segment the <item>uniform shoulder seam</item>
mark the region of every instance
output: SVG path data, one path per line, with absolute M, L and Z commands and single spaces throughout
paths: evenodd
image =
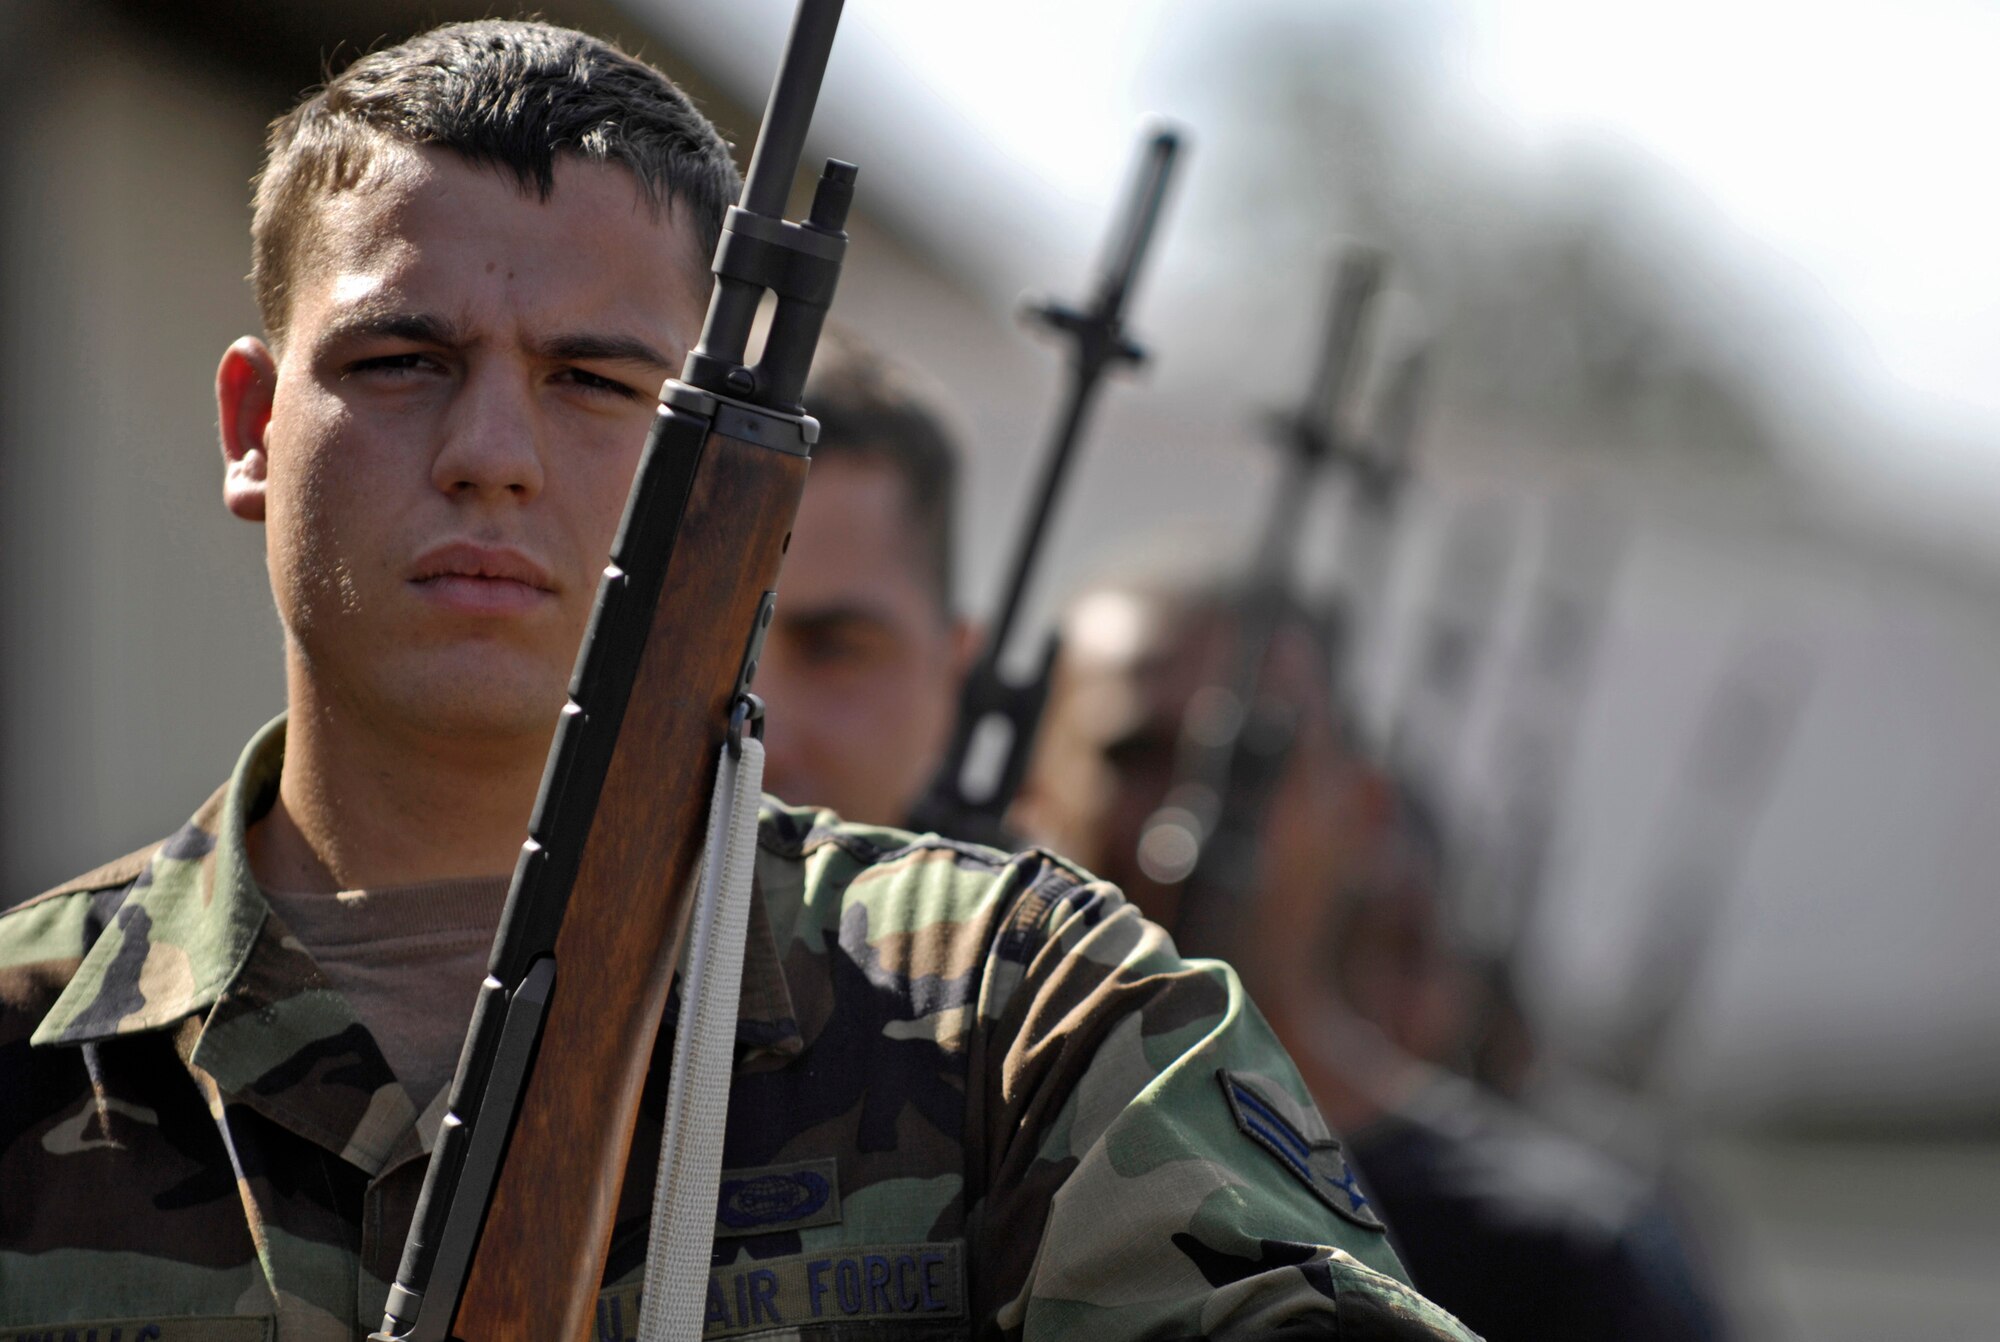
M 1048 849 L 1036 845 L 1007 857 L 1005 865 L 1019 866 L 1025 875 L 1031 865 L 1040 868 L 1021 882 L 995 927 L 999 939 L 1014 941 L 1016 952 L 1029 939 L 1038 944 L 1046 938 L 1047 930 L 1043 925 L 1050 912 L 1058 903 L 1086 886 L 1098 883 L 1099 879 Z
M 781 858 L 800 859 L 825 846 L 834 846 L 866 865 L 927 851 L 948 851 L 963 859 L 972 859 L 998 873 L 1015 859 L 996 850 L 930 833 L 904 835 L 906 842 L 890 845 L 881 843 L 845 828 L 834 826 L 816 826 L 802 834 L 777 832 L 770 825 L 759 825 L 758 847 Z

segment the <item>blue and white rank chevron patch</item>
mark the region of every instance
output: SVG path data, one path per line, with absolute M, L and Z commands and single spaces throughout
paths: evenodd
M 1365 1229 L 1380 1231 L 1385 1229 L 1344 1157 L 1340 1142 L 1331 1136 L 1316 1111 L 1295 1101 L 1269 1080 L 1221 1068 L 1216 1074 L 1238 1127 L 1338 1215 Z

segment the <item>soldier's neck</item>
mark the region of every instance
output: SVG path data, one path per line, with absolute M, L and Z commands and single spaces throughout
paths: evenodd
M 248 832 L 252 872 L 264 888 L 306 892 L 379 888 L 463 877 L 505 875 L 512 872 L 524 838 L 548 748 L 547 736 L 513 742 L 436 740 L 393 730 L 371 730 L 362 717 L 293 689 L 285 756 L 277 802 Z

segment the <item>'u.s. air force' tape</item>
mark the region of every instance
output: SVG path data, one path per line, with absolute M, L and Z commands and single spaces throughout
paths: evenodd
M 748 1260 L 710 1272 L 702 1337 L 722 1338 L 771 1329 L 888 1322 L 939 1322 L 962 1318 L 966 1309 L 960 1242 L 877 1245 L 859 1245 L 765 1260 Z M 605 1290 L 598 1299 L 595 1337 L 603 1342 L 628 1342 L 636 1338 L 641 1290 L 637 1282 Z
M 264 1317 L 211 1315 L 207 1316 L 142 1317 L 33 1325 L 0 1325 L 0 1342 L 266 1342 L 272 1336 L 272 1319 Z
M 1385 1228 L 1369 1206 L 1369 1200 L 1344 1157 L 1339 1141 L 1330 1135 L 1316 1111 L 1300 1105 L 1273 1084 L 1244 1073 L 1221 1069 L 1216 1074 L 1238 1127 L 1338 1215 L 1365 1229 L 1380 1231 Z

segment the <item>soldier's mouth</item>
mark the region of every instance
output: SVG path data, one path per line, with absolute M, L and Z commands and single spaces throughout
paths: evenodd
M 509 547 L 454 540 L 426 551 L 412 566 L 407 580 L 426 599 L 460 612 L 478 614 L 506 614 L 527 611 L 555 598 L 554 582 L 546 569 L 525 552 Z

